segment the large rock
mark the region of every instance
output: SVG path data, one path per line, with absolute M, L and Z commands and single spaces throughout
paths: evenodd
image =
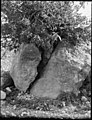
M 1 74 L 1 80 L 0 89 L 5 89 L 7 87 L 14 86 L 14 83 L 12 77 L 10 76 L 10 72 L 8 71 L 2 71 Z
M 29 87 L 30 83 L 34 81 L 36 76 L 37 76 L 37 67 L 41 59 L 41 55 L 38 49 L 35 45 L 31 43 L 32 44 L 22 44 L 20 47 L 20 49 L 17 53 L 14 58 L 10 72 L 11 75 L 14 81 L 15 86 L 21 91 L 27 92 L 26 91 L 28 87 Z
M 90 65 L 87 64 L 87 59 L 85 58 L 85 54 L 79 50 L 70 46 L 69 44 L 59 43 L 51 57 L 51 58 L 48 63 L 45 69 L 44 70 L 42 77 L 36 82 L 30 91 L 30 93 L 37 97 L 46 97 L 54 99 L 57 98 L 61 91 L 66 92 L 74 92 L 74 93 L 78 94 L 78 88 L 80 84 L 81 86 L 81 81 L 83 81 L 87 75 L 90 70 Z M 85 74 L 82 73 L 82 71 L 85 71 Z M 85 59 L 86 61 L 86 66 L 85 63 Z

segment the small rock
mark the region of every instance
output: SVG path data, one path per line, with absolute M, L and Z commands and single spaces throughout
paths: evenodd
M 5 89 L 10 92 L 11 92 L 11 89 L 8 87 Z
M 91 104 L 88 100 L 86 103 L 87 107 L 91 107 Z
M 84 96 L 82 96 L 81 100 L 86 102 L 87 100 L 88 99 Z
M 1 90 L 0 92 L 1 96 L 1 98 L 0 99 L 3 100 L 6 98 L 6 93 L 5 92 Z
M 65 107 L 65 103 L 66 102 L 62 101 L 63 106 Z

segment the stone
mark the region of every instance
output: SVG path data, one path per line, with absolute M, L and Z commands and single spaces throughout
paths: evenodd
M 52 55 L 48 63 L 44 69 L 43 74 L 40 79 L 38 79 L 33 86 L 30 91 L 30 95 L 31 94 L 37 97 L 47 97 L 52 99 L 56 99 L 62 91 L 66 93 L 72 92 L 78 95 L 79 91 L 78 92 L 79 83 L 84 80 L 86 76 L 84 74 L 80 74 L 80 71 L 84 68 L 87 76 L 90 69 L 90 65 L 84 64 L 85 59 L 85 55 L 81 52 L 74 48 L 68 44 L 64 44 L 63 42 L 61 43 L 59 43 Z M 87 64 L 87 61 L 86 62 Z
M 6 98 L 6 93 L 4 91 L 0 90 L 0 99 L 3 100 Z
M 36 76 L 37 76 L 37 67 L 41 59 L 41 55 L 38 49 L 35 45 L 31 43 L 29 44 L 23 44 L 25 43 L 21 44 L 19 51 L 17 52 L 12 62 L 12 64 L 11 68 L 10 73 L 14 81 L 14 83 L 17 89 L 19 89 L 21 91 L 26 92 L 26 91 L 28 88 L 30 84 L 30 83 L 34 81 Z
M 12 77 L 10 76 L 10 72 L 8 71 L 2 71 L 1 74 L 1 85 L 0 83 L 1 89 L 5 89 L 7 87 L 14 86 L 14 83 Z
M 82 96 L 81 100 L 85 102 L 86 100 L 87 102 L 87 98 L 84 96 Z
M 8 87 L 5 89 L 9 92 L 11 92 L 11 89 Z

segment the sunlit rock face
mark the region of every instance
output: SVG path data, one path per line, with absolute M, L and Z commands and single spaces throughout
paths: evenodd
M 17 88 L 21 91 L 24 91 L 25 92 L 29 86 L 31 82 L 33 82 L 34 81 L 36 76 L 37 76 L 37 67 L 41 59 L 41 55 L 37 47 L 33 44 L 22 44 L 20 47 L 20 49 L 15 56 L 13 62 L 12 61 L 12 66 L 10 72 L 12 79 L 13 77 L 14 83 L 16 87 Z
M 89 61 L 91 61 L 90 56 L 90 55 L 83 52 L 83 49 L 79 49 L 78 47 L 72 47 L 68 44 L 64 44 L 63 42 L 61 43 L 59 43 L 52 55 L 50 60 L 49 61 L 47 65 L 44 69 L 44 71 L 42 76 L 34 85 L 30 91 L 30 93 L 37 97 L 46 97 L 54 99 L 57 98 L 61 91 L 66 92 L 73 92 L 77 95 L 79 91 L 78 92 L 78 88 L 82 85 L 80 83 L 85 79 L 90 70 L 90 67 L 91 65 Z

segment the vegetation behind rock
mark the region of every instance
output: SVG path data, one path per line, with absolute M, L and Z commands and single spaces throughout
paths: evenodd
M 74 46 L 77 42 L 86 41 L 90 41 L 90 27 L 91 29 L 90 23 L 85 16 L 79 16 L 81 15 L 76 12 L 84 5 L 85 2 L 81 2 L 73 8 L 74 2 L 72 1 L 6 1 L 2 0 L 1 5 L 1 13 L 2 21 L 1 28 L 2 26 L 1 32 L 2 38 L 1 43 L 2 47 L 7 48 L 10 50 L 15 49 L 15 50 L 19 47 L 22 42 L 27 43 L 32 42 L 36 44 L 37 46 L 42 48 L 46 51 L 52 52 L 51 51 L 53 50 L 53 46 L 55 46 L 57 42 L 58 41 L 63 40 L 70 43 Z M 87 25 L 87 27 L 84 26 Z

